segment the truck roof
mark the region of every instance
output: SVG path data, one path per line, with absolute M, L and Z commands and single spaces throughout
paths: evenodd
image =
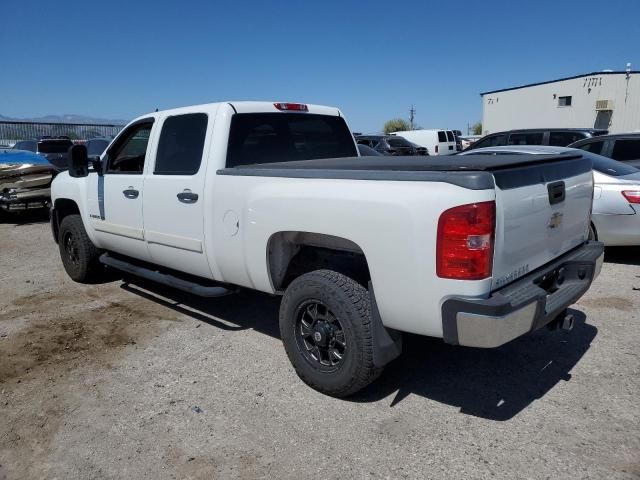
M 342 116 L 341 111 L 336 107 L 326 106 L 304 103 L 296 103 L 276 101 L 226 101 L 224 102 L 218 102 L 201 104 L 162 110 L 145 114 L 138 117 L 131 121 L 134 122 L 148 118 L 156 118 L 160 115 L 170 115 L 212 111 L 216 109 L 221 105 L 228 105 L 233 109 L 235 113 L 289 113 L 281 109 L 276 108 L 276 105 L 302 105 L 306 106 L 306 112 L 313 114 L 329 115 L 336 116 Z

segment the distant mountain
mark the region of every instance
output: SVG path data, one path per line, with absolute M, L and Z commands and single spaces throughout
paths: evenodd
M 105 124 L 112 124 L 123 125 L 127 123 L 127 121 L 119 119 L 107 119 L 74 114 L 64 114 L 62 115 L 48 115 L 40 117 L 24 118 L 16 118 L 0 115 L 0 121 L 18 121 L 37 122 L 60 123 L 72 123 Z

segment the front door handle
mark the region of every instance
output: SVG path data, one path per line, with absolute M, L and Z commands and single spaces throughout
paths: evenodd
M 177 197 L 179 201 L 183 203 L 190 204 L 196 203 L 199 197 L 198 194 L 191 192 L 191 190 L 187 189 L 186 189 L 182 192 L 177 194 Z
M 123 190 L 123 193 L 126 198 L 131 199 L 136 199 L 139 195 L 139 191 L 135 189 L 131 186 L 130 185 L 127 189 Z

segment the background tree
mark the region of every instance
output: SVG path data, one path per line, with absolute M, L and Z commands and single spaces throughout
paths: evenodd
M 397 118 L 387 121 L 384 125 L 383 130 L 385 134 L 387 134 L 398 131 L 405 131 L 410 130 L 410 126 L 408 122 L 403 119 Z
M 478 122 L 471 126 L 472 134 L 475 135 L 482 135 L 482 123 L 480 122 Z

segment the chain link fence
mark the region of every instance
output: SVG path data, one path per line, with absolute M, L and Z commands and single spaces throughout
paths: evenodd
M 29 122 L 15 121 L 0 121 L 0 144 L 8 145 L 12 145 L 19 140 L 37 140 L 44 136 L 67 136 L 72 140 L 84 140 L 99 137 L 113 138 L 124 126 L 115 124 L 96 124 L 64 123 Z

